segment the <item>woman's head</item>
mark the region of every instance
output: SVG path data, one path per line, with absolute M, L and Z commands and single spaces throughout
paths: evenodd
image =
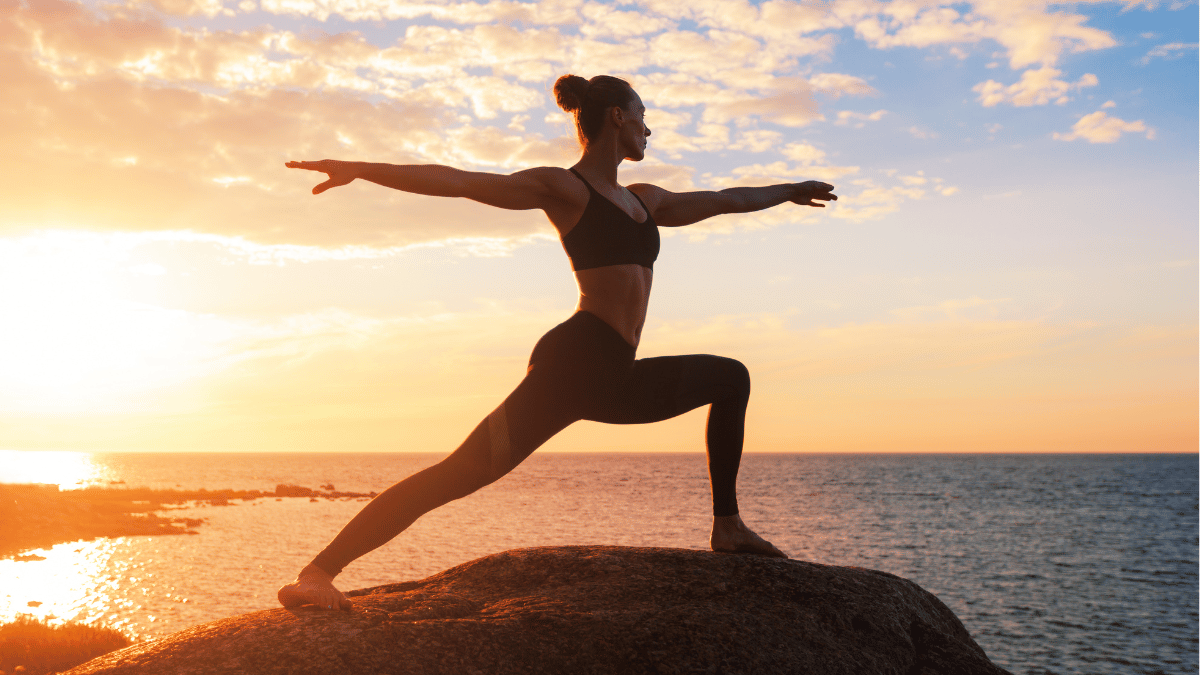
M 613 108 L 620 108 L 624 114 L 636 117 L 639 123 L 644 112 L 640 99 L 626 80 L 605 75 L 596 76 L 588 80 L 572 74 L 559 77 L 554 86 L 554 92 L 558 105 L 565 111 L 574 115 L 579 140 L 585 147 L 598 139 Z

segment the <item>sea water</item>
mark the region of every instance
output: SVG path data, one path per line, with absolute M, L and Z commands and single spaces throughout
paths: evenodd
M 795 559 L 884 570 L 912 580 L 935 594 L 954 611 L 994 662 L 1018 674 L 1197 673 L 1198 455 L 1045 455 L 747 454 L 738 483 L 743 519 Z M 21 614 L 103 623 L 145 640 L 203 622 L 276 605 L 274 595 L 364 505 L 361 500 L 266 499 L 221 506 L 196 505 L 164 515 L 205 518 L 196 535 L 119 538 L 70 543 L 32 553 L 44 560 L 0 561 L 0 621 Z M 425 516 L 393 542 L 350 565 L 337 581 L 344 590 L 420 578 L 478 557 L 516 547 L 579 544 L 705 548 L 711 520 L 703 454 L 535 454 L 503 480 Z M 361 492 L 378 491 L 440 458 L 422 454 L 111 454 L 7 452 L 0 459 L 0 482 L 62 482 L 64 488 L 121 481 L 132 487 L 272 490 L 279 483 Z

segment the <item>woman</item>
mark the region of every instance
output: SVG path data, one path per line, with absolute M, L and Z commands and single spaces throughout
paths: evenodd
M 542 209 L 558 232 L 574 271 L 581 296 L 575 314 L 536 343 L 524 380 L 446 459 L 392 486 L 370 502 L 278 596 L 284 607 L 313 603 L 327 609 L 351 606 L 331 582 L 346 564 L 389 541 L 429 510 L 471 493 L 505 475 L 554 434 L 579 419 L 621 424 L 648 423 L 667 419 L 709 404 L 706 438 L 715 517 L 710 543 L 713 550 L 787 556 L 748 528 L 739 518 L 735 490 L 750 383 L 747 370 L 739 361 L 705 354 L 635 360 L 649 300 L 653 265 L 659 250 L 658 226 L 681 227 L 719 214 L 757 211 L 787 202 L 823 208 L 816 200 L 836 200 L 832 185 L 816 182 L 676 194 L 646 183 L 621 187 L 616 172 L 622 160 L 641 161 L 651 132 L 644 122 L 645 105 L 626 81 L 605 75 L 586 79 L 566 74 L 553 87 L 560 107 L 574 115 L 583 156 L 572 169 L 541 167 L 501 176 L 433 165 L 405 166 L 334 161 L 288 162 L 287 167 L 324 172 L 329 179 L 313 188 L 314 195 L 359 178 L 407 192 L 446 197 L 462 197 L 506 209 Z

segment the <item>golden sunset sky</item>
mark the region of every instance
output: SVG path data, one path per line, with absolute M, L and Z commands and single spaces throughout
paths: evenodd
M 822 210 L 790 206 L 666 232 L 639 356 L 713 352 L 745 361 L 754 378 L 746 450 L 800 452 L 1194 452 L 1197 448 L 1197 8 L 1194 2 L 1134 2 L 784 0 L 403 2 L 390 0 L 0 0 L 0 449 L 116 451 L 450 451 L 519 381 L 536 338 L 572 313 L 576 297 L 568 261 L 543 215 L 403 194 L 361 182 L 313 197 L 319 174 L 284 169 L 284 161 L 328 158 L 449 165 L 505 173 L 537 165 L 571 166 L 579 154 L 569 120 L 554 104 L 550 85 L 564 72 L 629 78 L 647 104 L 651 137 L 646 161 L 624 165 L 620 179 L 685 191 L 817 179 L 836 184 L 841 200 Z M 580 422 L 544 446 L 551 451 L 702 451 L 703 412 L 655 425 L 619 428 Z

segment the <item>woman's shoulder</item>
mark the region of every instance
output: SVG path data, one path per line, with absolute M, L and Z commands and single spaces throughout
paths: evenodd
M 626 186 L 626 189 L 635 194 L 643 203 L 652 214 L 666 195 L 670 194 L 668 191 L 655 185 L 647 183 L 634 183 Z
M 518 171 L 510 175 L 509 179 L 516 179 L 513 188 L 533 189 L 537 185 L 540 192 L 572 202 L 582 202 L 586 203 L 588 195 L 587 187 L 567 168 L 547 166 L 541 166 Z

